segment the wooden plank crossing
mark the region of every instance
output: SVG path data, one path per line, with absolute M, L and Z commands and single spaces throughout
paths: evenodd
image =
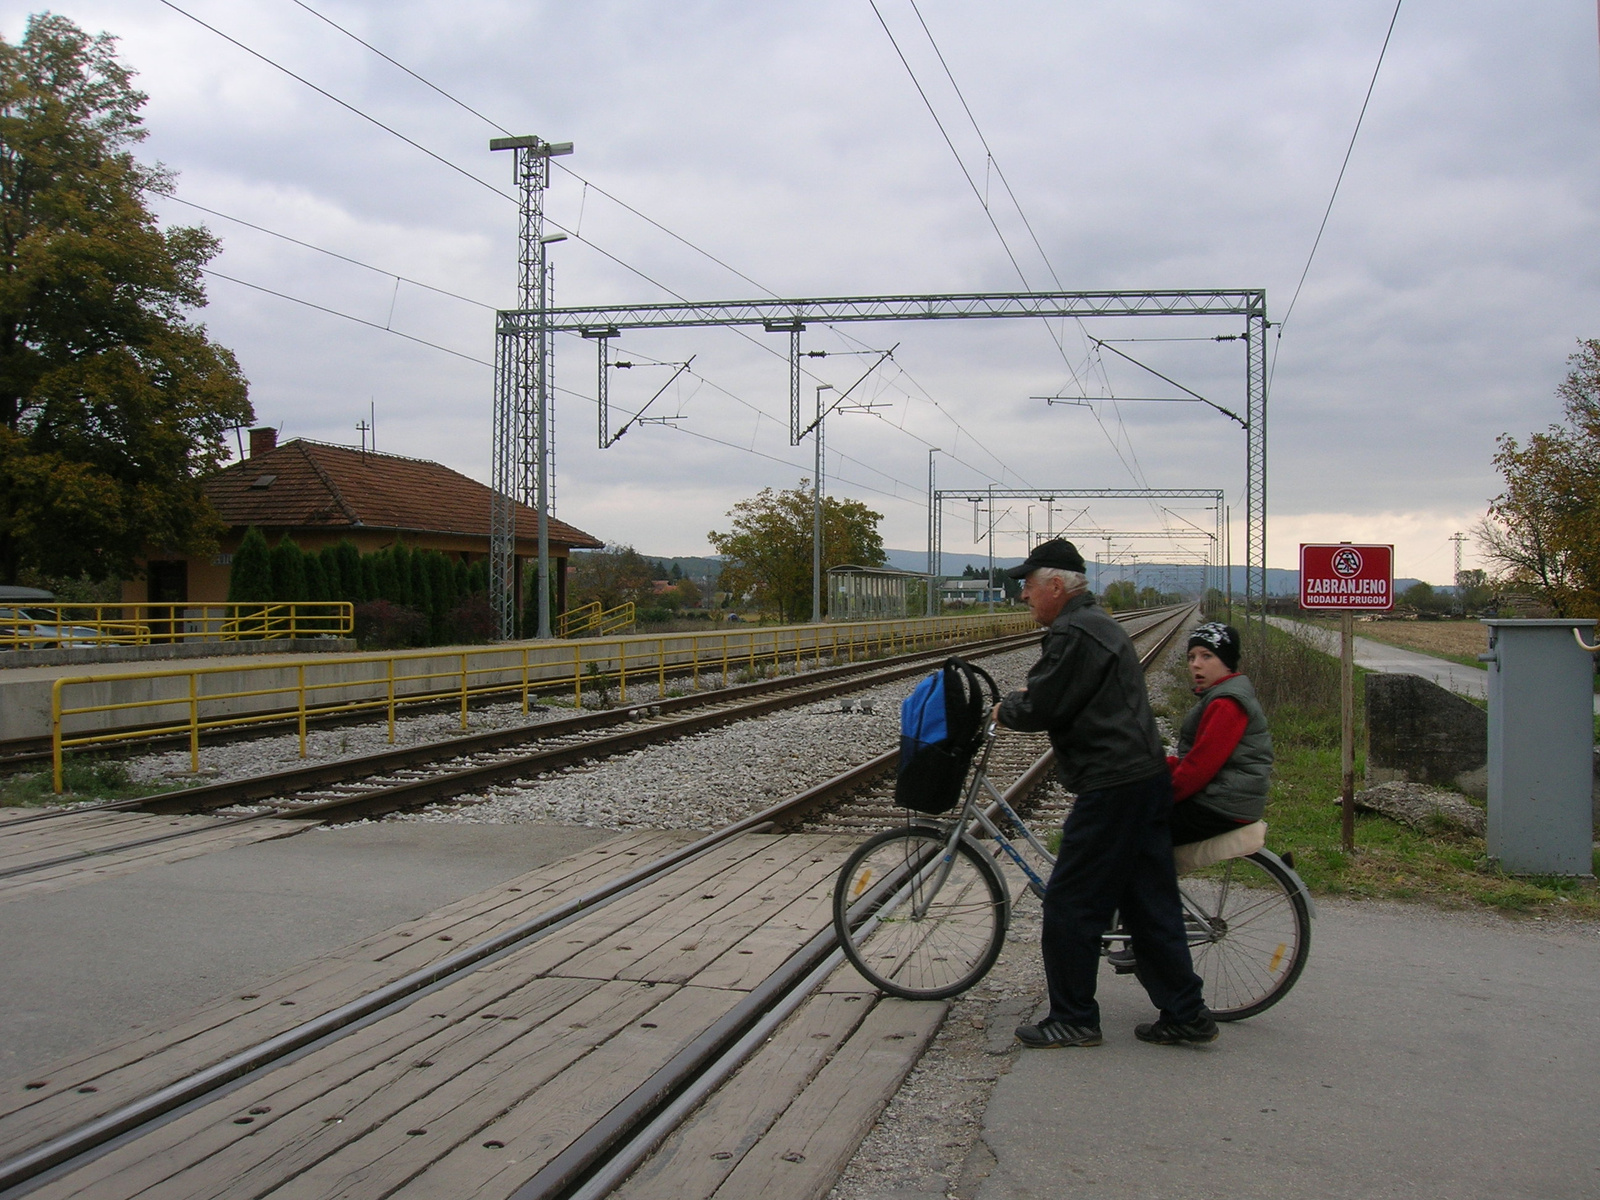
M 485 936 L 516 925 L 570 897 L 579 895 L 694 838 L 693 834 L 642 832 L 621 836 L 444 907 L 427 916 L 372 935 L 343 950 L 286 972 L 245 992 L 208 1003 L 134 1040 L 92 1049 L 81 1056 L 0 1083 L 0 1157 L 8 1157 L 324 1012 L 440 959 Z
M 855 838 L 812 834 L 762 834 L 735 838 L 652 883 L 321 1047 L 247 1081 L 30 1193 L 38 1197 L 283 1198 L 508 1196 L 740 1000 L 826 924 L 833 877 Z M 107 1090 L 87 1096 L 100 1111 L 150 1089 L 286 1026 L 350 997 L 555 903 L 658 853 L 685 835 L 636 834 L 569 858 L 502 887 L 361 943 L 352 953 L 293 974 L 246 998 L 210 1007 L 175 1027 L 51 1073 L 50 1097 L 20 1105 L 12 1088 L 0 1117 L 0 1145 L 11 1153 L 89 1115 L 77 1079 L 101 1080 Z M 703 1108 L 737 1116 L 739 1152 L 697 1175 L 715 1179 L 711 1194 L 821 1195 L 940 1022 L 945 1006 L 879 1001 L 847 967 L 798 1011 L 761 1053 Z M 700 1117 L 685 1136 L 708 1137 Z
M 226 819 L 203 815 L 156 815 L 116 810 L 67 815 L 14 828 L 0 824 L 0 903 L 75 886 L 248 843 L 295 835 L 307 828 L 306 824 L 271 818 L 245 823 L 230 823 Z M 187 835 L 165 840 L 156 840 L 171 834 Z M 58 859 L 69 860 L 41 867 Z

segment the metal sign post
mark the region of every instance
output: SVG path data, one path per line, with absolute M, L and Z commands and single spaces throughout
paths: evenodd
M 1341 646 L 1341 777 L 1342 845 L 1346 853 L 1354 850 L 1354 694 L 1353 617 L 1355 611 L 1389 610 L 1393 603 L 1393 547 L 1388 545 L 1356 545 L 1346 542 L 1334 544 L 1300 544 L 1300 606 L 1308 610 L 1331 610 L 1340 612 Z

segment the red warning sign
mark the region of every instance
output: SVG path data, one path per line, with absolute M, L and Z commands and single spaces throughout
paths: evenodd
M 1338 609 L 1387 610 L 1393 606 L 1393 545 L 1358 545 L 1350 543 L 1300 545 L 1300 605 L 1307 609 Z

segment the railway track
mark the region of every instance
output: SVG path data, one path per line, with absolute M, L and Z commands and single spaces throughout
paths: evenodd
M 825 903 L 839 862 L 865 829 L 904 817 L 891 803 L 892 752 L 597 884 L 567 886 L 564 899 L 407 971 L 397 969 L 429 949 L 415 940 L 377 972 L 383 979 L 304 1021 L 284 1012 L 303 1002 L 261 993 L 240 997 L 261 1039 L 224 1055 L 214 1032 L 198 1066 L 195 1035 L 176 1030 L 158 1054 L 149 1045 L 91 1059 L 0 1103 L 0 1196 L 158 1196 L 491 1195 L 550 1199 L 609 1195 L 708 1097 L 799 1012 L 858 1010 L 846 1038 L 890 1023 L 910 1031 L 881 1035 L 914 1056 L 939 1024 L 943 1007 L 878 1000 L 841 974 Z M 542 1003 L 578 1020 L 557 1021 L 547 1039 L 583 1042 L 592 1020 L 621 1022 L 612 1040 L 541 1087 L 533 1067 L 519 1067 L 518 1100 L 503 1104 L 508 1075 L 491 1071 L 502 1021 L 533 1020 Z M 395 1053 L 408 1085 L 454 1050 L 461 1073 L 435 1090 L 425 1086 L 391 1120 L 420 1122 L 417 1105 L 438 1119 L 403 1129 L 347 1103 L 347 1089 L 388 1086 L 372 1078 L 376 1052 Z M 1023 803 L 1049 775 L 1050 758 L 1042 736 L 1010 735 L 991 771 L 1015 803 Z M 472 1103 L 489 1103 L 487 1119 L 460 1144 L 467 1149 L 403 1169 L 401 1160 Z M 1148 667 L 1193 611 L 1182 608 L 1146 620 L 1136 635 Z M 387 1147 L 353 1174 L 339 1155 L 358 1143 Z M 330 1158 L 304 1157 L 307 1142 L 345 1147 Z M 582 1092 L 562 1092 L 572 1073 L 592 1081 Z M 673 1035 L 659 1033 L 669 1014 L 685 1024 Z M 263 1136 L 282 1125 L 289 1140 L 280 1146 Z M 607 1018 L 590 1013 L 607 988 Z M 672 993 L 660 1001 L 640 998 L 657 987 Z M 639 958 L 633 943 L 647 940 L 656 948 Z M 623 854 L 645 857 L 648 837 Z M 776 896 L 780 877 L 795 895 Z M 561 880 L 539 891 L 562 893 Z M 670 931 L 643 932 L 652 921 Z M 313 983 L 311 993 L 338 995 Z
M 15 817 L 0 825 L 0 882 L 61 872 L 90 859 L 101 865 L 118 856 L 148 855 L 182 842 L 223 846 L 297 832 L 311 822 L 331 823 L 364 819 L 427 805 L 698 733 L 705 730 L 869 688 L 917 674 L 952 651 L 948 647 L 866 664 L 851 664 L 708 692 L 450 739 L 146 797 Z M 1036 634 L 984 642 L 964 650 L 974 657 L 993 656 L 1028 644 Z M 121 812 L 184 818 L 210 813 L 210 818 L 146 825 L 109 815 Z M 1165 619 L 1164 609 L 1125 615 L 1135 633 Z

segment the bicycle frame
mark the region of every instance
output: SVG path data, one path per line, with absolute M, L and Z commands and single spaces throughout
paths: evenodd
M 974 770 L 962 806 L 950 826 L 939 872 L 931 883 L 927 896 L 915 908 L 916 917 L 922 917 L 953 866 L 957 844 L 962 838 L 972 836 L 975 827 L 984 831 L 1023 873 L 1031 890 L 1042 899 L 1047 881 L 1032 866 L 990 813 L 1007 818 L 1029 847 L 1045 862 L 1054 865 L 1054 857 L 990 780 L 986 770 L 999 727 L 992 719 L 987 726 L 983 752 Z M 1179 898 L 1190 929 L 1190 946 L 1217 941 L 1214 918 L 1179 883 Z M 1316 909 L 1308 889 L 1293 868 L 1268 849 L 1257 852 L 1269 857 L 1295 881 L 1313 917 Z M 1115 923 L 1101 938 L 1105 947 L 1130 940 L 1127 934 L 1116 931 Z M 980 795 L 992 800 L 992 808 L 979 807 Z M 1225 884 L 1222 895 L 1225 901 L 1232 882 Z

